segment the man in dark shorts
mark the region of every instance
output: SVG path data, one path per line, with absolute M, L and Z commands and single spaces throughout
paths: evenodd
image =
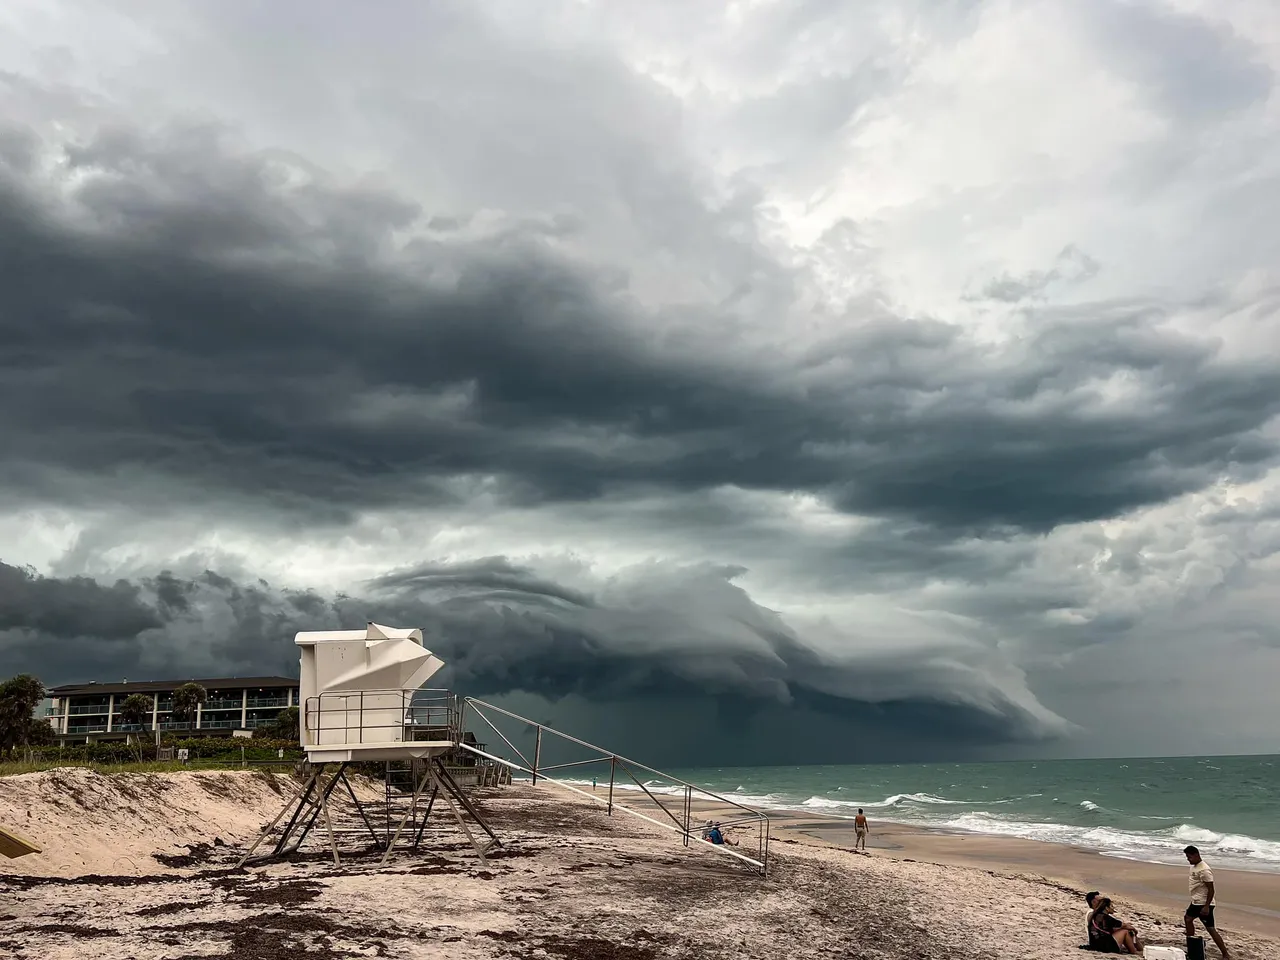
M 1230 954 L 1221 936 L 1216 929 L 1214 918 L 1215 886 L 1213 874 L 1207 863 L 1203 861 L 1196 846 L 1189 846 L 1184 849 L 1184 853 L 1191 866 L 1189 877 L 1189 888 L 1191 896 L 1191 902 L 1186 911 L 1184 917 L 1186 937 L 1195 936 L 1195 921 L 1199 920 L 1218 947 L 1224 960 L 1228 960 Z

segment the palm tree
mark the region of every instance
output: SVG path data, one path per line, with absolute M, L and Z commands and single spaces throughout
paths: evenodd
M 188 728 L 194 727 L 198 706 L 207 700 L 207 692 L 203 686 L 193 681 L 182 685 L 175 690 L 172 697 L 172 712 L 175 722 L 186 722 Z
M 280 739 L 297 740 L 299 735 L 299 708 L 295 706 L 282 709 L 264 731 L 271 736 Z
M 139 731 L 135 736 L 138 760 L 142 761 L 142 741 L 141 730 L 147 726 L 152 716 L 153 704 L 152 698 L 139 693 L 134 693 L 125 698 L 118 711 L 122 722 L 126 724 L 139 726 Z

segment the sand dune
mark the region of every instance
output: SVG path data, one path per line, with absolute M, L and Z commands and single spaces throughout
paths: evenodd
M 436 820 L 419 852 L 397 853 L 385 870 L 370 855 L 346 858 L 338 868 L 316 851 L 292 862 L 246 871 L 231 871 L 236 846 L 249 840 L 280 805 L 289 781 L 236 772 L 101 777 L 82 771 L 58 771 L 0 781 L 0 822 L 11 822 L 45 845 L 46 854 L 0 865 L 0 955 L 58 958 L 102 957 L 153 960 L 209 956 L 245 958 L 371 956 L 413 958 L 591 958 L 627 960 L 658 958 L 951 958 L 1017 957 L 1080 960 L 1081 907 L 1077 893 L 1060 885 L 978 869 L 851 854 L 791 832 L 774 845 L 771 874 L 765 879 L 633 818 L 608 817 L 602 809 L 545 787 L 517 786 L 481 793 L 479 800 L 505 845 L 482 865 L 448 818 Z M 1280 957 L 1274 941 L 1236 937 L 1236 955 L 1246 960 Z

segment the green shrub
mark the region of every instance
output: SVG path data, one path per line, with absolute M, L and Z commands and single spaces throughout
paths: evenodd
M 162 746 L 189 750 L 188 762 L 193 764 L 218 762 L 229 764 L 242 761 L 268 762 L 280 760 L 279 751 L 284 750 L 283 762 L 290 762 L 303 758 L 303 753 L 296 740 L 281 740 L 257 738 L 163 736 Z M 153 763 L 156 759 L 154 741 L 143 740 L 140 760 L 137 746 L 120 741 L 69 744 L 63 747 L 49 746 L 30 749 L 31 761 L 39 764 L 54 763 L 109 765 L 127 765 L 133 763 Z

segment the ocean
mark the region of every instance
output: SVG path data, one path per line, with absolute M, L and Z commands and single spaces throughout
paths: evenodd
M 1280 756 L 1251 756 L 960 763 L 700 768 L 670 771 L 672 775 L 752 806 L 851 818 L 861 806 L 869 818 L 964 832 L 997 835 L 1076 845 L 1110 856 L 1143 861 L 1184 864 L 1181 848 L 1194 843 L 1214 866 L 1280 873 Z M 655 779 L 645 784 L 656 793 L 680 793 L 671 782 Z

